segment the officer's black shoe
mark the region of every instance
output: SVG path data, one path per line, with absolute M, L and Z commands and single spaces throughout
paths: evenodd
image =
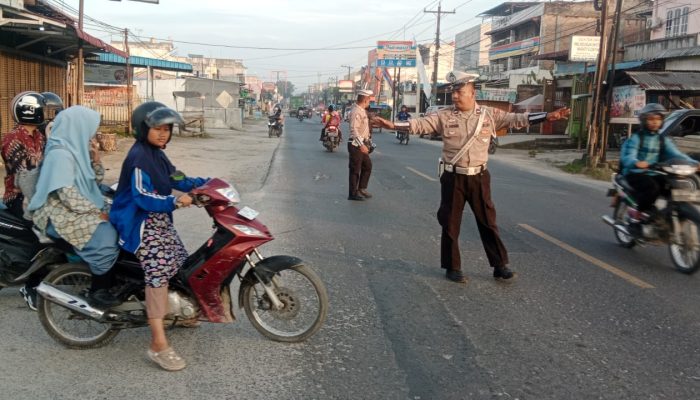
M 503 266 L 504 267 L 494 267 L 493 276 L 497 281 L 506 281 L 510 282 L 517 275 L 507 267 Z
M 359 201 L 363 201 L 364 199 L 363 197 L 356 195 L 350 195 L 348 198 L 348 200 Z
M 446 272 L 446 278 L 451 281 L 459 283 L 465 283 L 465 285 L 468 281 L 467 277 L 463 274 L 461 270 L 453 270 L 447 269 Z
M 96 307 L 105 308 L 109 308 L 114 307 L 123 303 L 116 297 L 107 289 L 97 289 L 99 290 L 89 291 L 87 297 L 89 304 Z

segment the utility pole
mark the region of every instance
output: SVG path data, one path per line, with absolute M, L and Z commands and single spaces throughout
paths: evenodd
M 589 131 L 588 158 L 589 166 L 596 167 L 600 159 L 600 155 L 599 146 L 600 146 L 601 116 L 603 105 L 601 101 L 602 83 L 607 72 L 607 38 L 610 29 L 608 25 L 608 0 L 601 0 L 601 5 L 600 9 L 601 13 L 600 20 L 601 28 L 600 35 L 601 39 L 597 65 L 596 64 L 595 83 L 595 88 L 593 100 L 594 107 Z
M 429 10 L 424 9 L 424 13 L 430 13 L 437 14 L 437 22 L 436 37 L 435 46 L 434 63 L 434 67 L 432 75 L 432 86 L 431 101 L 431 105 L 435 105 L 436 101 L 437 91 L 437 81 L 439 61 L 440 37 L 440 30 L 441 14 L 454 14 L 457 12 L 454 10 L 450 12 L 442 11 L 441 6 L 441 0 L 438 4 L 438 8 L 437 11 Z
M 600 160 L 605 163 L 608 139 L 610 115 L 613 93 L 614 83 L 616 68 L 616 63 L 617 47 L 619 32 L 619 28 L 622 11 L 622 0 L 616 0 L 614 20 L 614 25 L 612 33 L 609 37 L 610 42 L 608 46 L 609 50 L 612 54 L 608 56 L 611 58 L 611 65 L 608 82 L 608 89 L 606 95 L 606 109 L 603 120 L 604 121 L 602 134 L 601 153 Z
M 83 43 L 82 39 L 79 38 L 78 58 L 76 68 L 76 72 L 75 77 L 76 81 L 75 104 L 80 105 L 83 103 L 84 77 L 84 64 Z M 78 28 L 81 34 L 83 33 L 84 5 L 84 0 L 79 0 L 79 13 Z
M 351 71 L 352 67 L 347 65 L 341 65 L 342 68 L 347 68 L 348 70 L 348 75 L 347 80 L 351 80 Z
M 128 39 L 128 30 L 126 27 L 124 30 L 124 48 L 127 55 L 126 60 L 126 76 L 127 86 L 126 90 L 127 100 L 127 112 L 128 116 L 127 127 L 127 133 L 131 135 L 132 115 L 132 97 L 132 72 L 130 62 L 130 53 Z

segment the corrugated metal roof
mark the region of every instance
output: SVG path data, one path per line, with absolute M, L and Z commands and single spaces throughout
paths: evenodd
M 668 71 L 658 72 L 636 71 L 627 71 L 626 74 L 644 89 L 650 91 L 700 91 L 700 73 L 696 72 L 678 72 Z
M 687 57 L 700 56 L 700 46 L 693 47 L 673 49 L 669 49 L 662 51 L 658 54 L 653 57 L 655 59 L 665 59 Z
M 157 59 L 135 56 L 130 56 L 130 62 L 133 67 L 138 67 L 143 68 L 150 67 L 161 70 L 180 72 L 192 72 L 193 68 L 191 64 Z M 124 57 L 110 53 L 98 53 L 96 59 L 91 59 L 91 61 L 101 63 L 121 65 L 126 65 L 126 60 Z

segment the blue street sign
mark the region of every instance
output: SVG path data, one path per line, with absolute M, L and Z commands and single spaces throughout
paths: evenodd
M 416 59 L 381 59 L 377 60 L 377 67 L 416 67 Z

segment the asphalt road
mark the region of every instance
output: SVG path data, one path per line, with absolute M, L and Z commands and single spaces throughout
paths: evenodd
M 325 327 L 306 343 L 294 345 L 275 344 L 256 333 L 241 311 L 236 325 L 206 325 L 194 330 L 178 329 L 170 333 L 173 344 L 190 363 L 182 373 L 161 372 L 144 360 L 148 330 L 123 331 L 109 347 L 87 351 L 63 350 L 42 331 L 36 316 L 25 308 L 15 289 L 0 290 L 0 308 L 4 323 L 0 327 L 0 398 L 141 398 L 360 399 L 700 399 L 698 290 L 698 277 L 675 273 L 665 248 L 622 249 L 615 244 L 611 229 L 600 222 L 600 215 L 610 211 L 604 194 L 607 184 L 558 173 L 499 151 L 489 163 L 499 226 L 518 279 L 510 285 L 494 282 L 470 210 L 465 211 L 461 239 L 464 271 L 471 280 L 466 286 L 448 282 L 439 266 L 439 229 L 435 216 L 439 202 L 439 185 L 435 177 L 440 143 L 413 138 L 406 147 L 388 133 L 375 133 L 378 149 L 372 156 L 374 169 L 369 188 L 375 197 L 363 202 L 347 201 L 347 150 L 328 154 L 317 140 L 321 129 L 317 119 L 300 122 L 289 119 L 280 142 L 263 188 L 244 194 L 244 202 L 261 212 L 260 218 L 275 234 L 277 239 L 261 249 L 265 255 L 286 254 L 302 257 L 321 275 L 329 290 L 331 307 Z M 180 230 L 207 225 L 202 210 L 187 211 L 178 222 Z

